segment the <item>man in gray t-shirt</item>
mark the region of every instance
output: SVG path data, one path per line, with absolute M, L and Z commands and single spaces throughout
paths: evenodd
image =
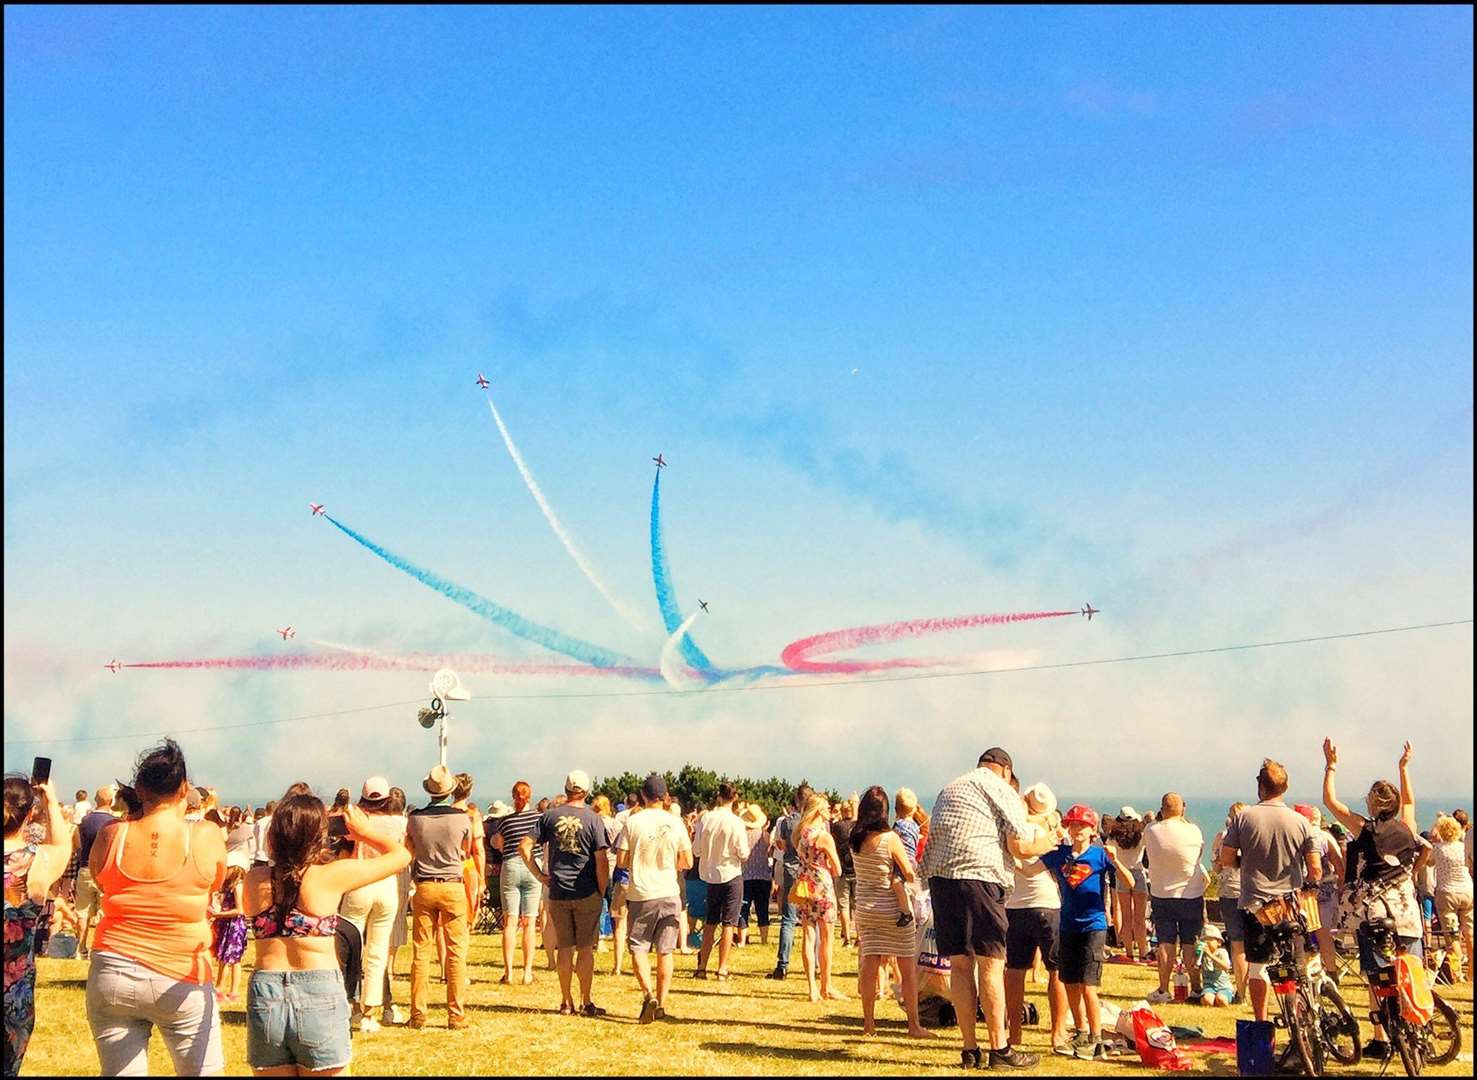
M 463 1003 L 465 962 L 468 946 L 469 908 L 462 866 L 473 850 L 471 820 L 467 812 L 451 805 L 456 779 L 445 766 L 436 765 L 422 784 L 432 798 L 429 804 L 408 814 L 406 842 L 413 856 L 411 870 L 415 891 L 412 898 L 413 948 L 410 1026 L 425 1026 L 430 967 L 437 951 L 437 931 L 444 928 L 446 943 L 446 978 L 449 1027 L 453 1030 L 467 1026 Z
M 1281 802 L 1289 783 L 1284 766 L 1266 758 L 1257 777 L 1259 803 L 1245 808 L 1229 822 L 1221 845 L 1220 862 L 1225 867 L 1240 867 L 1240 909 L 1245 911 L 1303 888 L 1304 882 L 1316 884 L 1321 879 L 1322 867 L 1308 820 Z M 1267 990 L 1265 965 L 1271 958 L 1271 944 L 1266 929 L 1253 916 L 1245 919 L 1245 954 L 1249 965 L 1248 987 L 1256 1020 L 1267 1020 Z

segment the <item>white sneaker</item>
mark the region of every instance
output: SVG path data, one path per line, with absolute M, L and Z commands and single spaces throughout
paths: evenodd
M 358 1026 L 361 1033 L 373 1033 L 381 1030 L 381 1024 L 371 1016 L 366 1014 L 360 1018 Z
M 396 1005 L 391 1005 L 388 1010 L 384 1021 L 393 1025 L 402 1025 L 406 1023 L 406 1014 Z
M 1147 995 L 1145 1000 L 1151 1004 L 1171 1003 L 1174 999 L 1172 994 L 1168 992 L 1156 989 Z

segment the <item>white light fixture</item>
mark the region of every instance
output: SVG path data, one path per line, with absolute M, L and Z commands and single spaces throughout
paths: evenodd
M 430 684 L 430 689 L 433 695 L 445 701 L 466 701 L 471 699 L 470 693 L 464 688 L 455 672 L 444 668 L 436 672 Z

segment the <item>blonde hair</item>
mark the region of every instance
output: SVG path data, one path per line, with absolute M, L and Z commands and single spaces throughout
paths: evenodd
M 1375 820 L 1386 820 L 1394 818 L 1399 812 L 1401 805 L 1401 797 L 1398 789 L 1388 781 L 1380 780 L 1373 783 L 1367 798 L 1368 809 Z
M 829 802 L 823 794 L 813 793 L 807 800 L 802 810 L 798 828 L 802 832 L 815 820 L 828 812 Z
M 1433 833 L 1440 842 L 1445 843 L 1462 840 L 1464 832 L 1461 825 L 1454 817 L 1439 814 L 1433 828 Z
M 899 788 L 895 796 L 895 816 L 900 819 L 910 817 L 918 807 L 917 795 L 909 788 Z
M 592 809 L 599 815 L 603 817 L 608 817 L 612 815 L 612 806 L 608 797 L 604 794 L 600 794 L 595 796 L 592 802 Z

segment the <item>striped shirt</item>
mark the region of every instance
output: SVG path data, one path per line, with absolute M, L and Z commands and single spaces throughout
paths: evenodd
M 894 823 L 893 830 L 898 836 L 911 863 L 916 868 L 918 862 L 917 847 L 921 834 L 918 824 L 910 818 L 903 818 Z
M 497 820 L 494 834 L 503 837 L 503 860 L 519 860 L 519 846 L 522 839 L 535 833 L 541 816 L 535 808 L 529 806 L 524 809 Z
M 1004 780 L 988 769 L 980 767 L 954 780 L 941 791 L 935 802 L 928 844 L 925 848 L 919 872 L 921 877 L 978 880 L 1008 888 L 1014 883 L 1007 841 L 1010 836 L 1025 838 L 1027 826 L 1023 801 Z

